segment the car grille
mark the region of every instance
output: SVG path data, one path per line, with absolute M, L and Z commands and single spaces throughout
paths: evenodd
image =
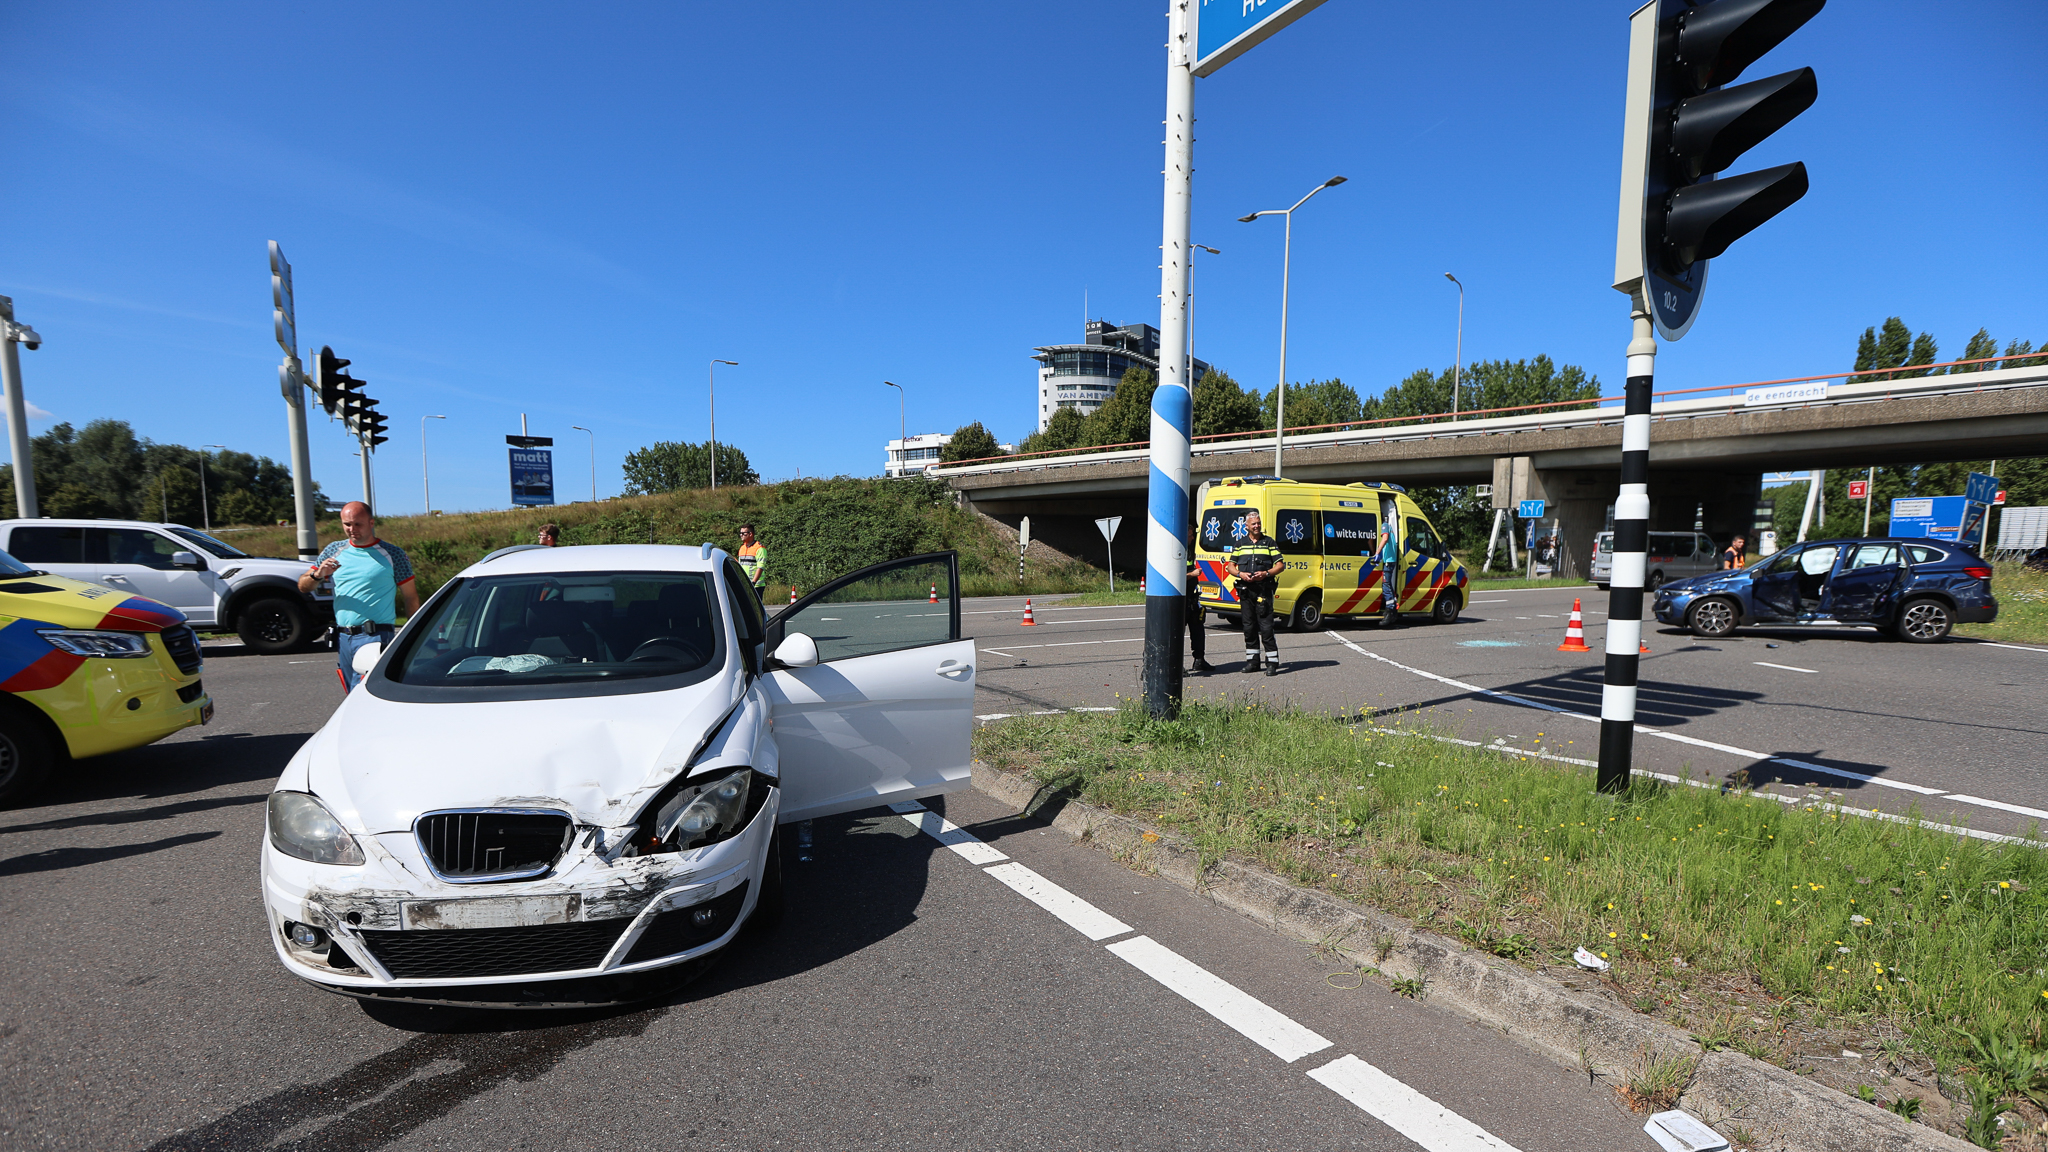
M 160 634 L 166 650 L 182 673 L 190 675 L 201 670 L 203 659 L 194 631 L 189 625 L 180 624 L 163 630 Z
M 574 825 L 564 813 L 544 810 L 486 810 L 430 813 L 419 818 L 414 829 L 421 849 L 439 878 L 460 883 L 533 878 L 548 871 L 567 847 Z
M 203 681 L 196 681 L 190 685 L 178 688 L 177 693 L 178 699 L 183 703 L 191 703 L 204 694 Z
M 622 963 L 629 964 L 652 960 L 682 952 L 714 940 L 729 929 L 744 903 L 749 884 L 743 882 L 737 889 L 710 901 L 657 914 L 630 950 Z M 697 914 L 707 910 L 712 914 L 705 923 L 697 923 Z
M 452 930 L 358 930 L 358 934 L 374 958 L 395 978 L 462 979 L 562 972 L 598 967 L 631 920 L 616 918 L 604 920 L 503 928 Z

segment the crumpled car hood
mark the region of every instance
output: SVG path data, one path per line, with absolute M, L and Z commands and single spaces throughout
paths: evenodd
M 631 820 L 648 795 L 688 759 L 706 733 L 740 696 L 737 677 L 722 674 L 699 684 L 663 692 L 550 700 L 414 703 L 389 701 L 358 690 L 308 744 L 307 785 L 350 830 L 372 834 L 407 830 L 421 812 L 464 807 L 560 807 L 572 812 L 579 824 L 615 827 Z
M 1747 571 L 1732 571 L 1704 575 L 1668 582 L 1665 587 L 1673 590 L 1698 591 L 1726 588 L 1747 583 L 1751 577 Z

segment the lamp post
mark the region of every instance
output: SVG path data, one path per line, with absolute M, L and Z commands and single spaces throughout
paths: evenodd
M 200 462 L 202 506 L 202 522 L 204 530 L 210 531 L 210 511 L 208 507 L 206 475 L 206 453 L 202 450 L 199 454 Z M 226 445 L 213 444 L 201 446 L 205 448 L 224 449 Z
M 1277 478 L 1282 475 L 1282 451 L 1284 443 L 1284 399 L 1286 368 L 1289 274 L 1291 262 L 1291 217 L 1293 212 L 1322 190 L 1346 182 L 1346 177 L 1334 176 L 1303 197 L 1288 209 L 1259 211 L 1240 218 L 1240 222 L 1251 222 L 1264 215 L 1282 215 L 1285 220 L 1285 235 L 1283 249 L 1283 280 L 1279 376 L 1276 392 L 1276 432 L 1274 474 Z
M 905 391 L 902 386 L 885 380 L 884 385 L 897 389 L 899 396 L 899 453 L 897 463 L 897 474 L 899 478 L 903 473 L 903 467 L 907 454 L 907 423 L 905 417 Z
M 1459 295 L 1456 353 L 1454 378 L 1453 420 L 1456 420 L 1460 407 L 1462 363 L 1462 314 L 1464 295 L 1462 283 L 1451 273 L 1447 272 L 1443 276 L 1458 287 Z
M 427 441 L 425 429 L 425 422 L 430 419 L 446 419 L 445 415 L 422 415 L 421 420 L 421 435 L 423 494 L 423 513 L 431 516 L 432 512 L 428 463 Z
M 573 430 L 583 430 L 589 436 L 590 444 L 590 458 L 592 503 L 597 501 L 595 477 L 594 434 L 590 429 L 579 426 L 571 426 Z
M 1188 316 L 1188 339 L 1187 343 L 1188 379 L 1192 382 L 1192 365 L 1194 342 L 1193 277 L 1193 250 L 1199 250 L 1214 255 L 1220 255 L 1220 249 L 1191 243 L 1189 265 Z
M 0 389 L 4 389 L 18 516 L 25 519 L 35 518 L 38 514 L 30 435 L 17 344 L 25 345 L 31 351 L 40 348 L 41 338 L 32 328 L 15 321 L 11 297 L 0 296 Z
M 722 363 L 732 366 L 738 366 L 738 362 L 724 359 L 712 359 L 709 364 L 710 382 L 708 393 L 710 408 L 710 440 L 709 444 L 710 452 L 710 488 L 716 490 L 715 388 L 715 366 Z

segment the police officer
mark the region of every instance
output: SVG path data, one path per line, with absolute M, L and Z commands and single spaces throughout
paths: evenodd
M 1188 650 L 1192 657 L 1192 671 L 1198 673 L 1212 672 L 1214 667 L 1205 660 L 1204 610 L 1198 581 L 1200 570 L 1194 555 L 1194 540 L 1191 533 L 1187 543 L 1185 589 L 1188 636 Z
M 1236 546 L 1226 566 L 1227 573 L 1236 579 L 1245 641 L 1246 662 L 1242 673 L 1250 674 L 1259 671 L 1262 639 L 1267 676 L 1277 675 L 1279 664 L 1273 617 L 1277 577 L 1284 567 L 1281 553 L 1274 539 L 1263 534 L 1260 514 L 1252 510 L 1243 520 L 1248 542 Z

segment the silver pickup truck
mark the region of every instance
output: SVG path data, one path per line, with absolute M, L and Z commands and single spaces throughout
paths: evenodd
M 206 533 L 182 525 L 121 520 L 44 518 L 0 521 L 0 548 L 29 567 L 155 599 L 183 611 L 196 630 L 234 631 L 253 653 L 271 654 L 304 648 L 322 638 L 332 626 L 332 588 L 324 583 L 311 596 L 300 592 L 296 581 L 309 565 L 297 560 L 253 557 Z

